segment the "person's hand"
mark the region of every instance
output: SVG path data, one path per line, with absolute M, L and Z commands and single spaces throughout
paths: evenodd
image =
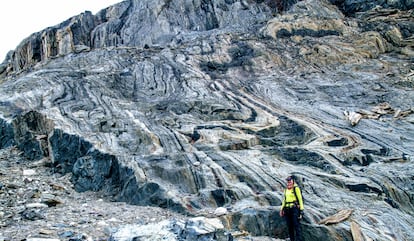
M 281 212 L 279 213 L 282 218 L 284 216 L 284 212 L 283 209 L 279 211 Z
M 299 219 L 302 219 L 304 215 L 304 211 L 302 210 L 300 210 Z

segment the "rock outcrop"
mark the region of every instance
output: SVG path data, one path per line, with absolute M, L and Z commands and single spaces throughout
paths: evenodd
M 305 199 L 306 211 L 303 226 L 305 240 L 352 240 L 353 235 L 374 240 L 414 240 L 414 201 L 413 172 L 414 140 L 413 1 L 395 1 L 390 5 L 380 3 L 371 8 L 371 1 L 253 1 L 127 0 L 94 14 L 87 12 L 27 37 L 5 60 L 0 66 L 0 148 L 17 146 L 30 161 L 49 158 L 56 173 L 72 174 L 72 181 L 77 191 L 101 191 L 114 199 L 132 204 L 162 207 L 190 216 L 211 216 L 218 207 L 223 207 L 228 211 L 220 217 L 226 229 L 244 231 L 254 236 L 270 236 L 283 238 L 287 236 L 284 220 L 278 216 L 285 176 L 292 173 L 299 177 Z M 342 210 L 353 210 L 349 217 L 334 224 L 319 222 Z

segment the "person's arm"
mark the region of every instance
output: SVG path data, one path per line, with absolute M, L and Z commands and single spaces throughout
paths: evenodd
M 284 210 L 282 209 L 284 209 L 286 197 L 285 198 L 286 192 L 286 191 L 285 189 L 282 201 L 282 204 L 280 208 L 280 216 L 284 216 Z
M 295 187 L 299 190 L 297 192 L 295 189 L 297 197 L 299 204 L 300 210 L 303 211 L 304 209 L 304 205 L 302 197 L 300 188 L 299 187 Z
M 282 203 L 280 209 L 280 210 L 284 210 L 283 209 L 286 203 L 286 190 L 284 190 L 284 193 Z

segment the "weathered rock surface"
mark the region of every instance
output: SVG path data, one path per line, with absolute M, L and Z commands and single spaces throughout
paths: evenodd
M 127 225 L 147 225 L 169 219 L 178 220 L 186 220 L 183 216 L 165 209 L 154 207 L 143 207 L 105 201 L 103 196 L 98 192 L 86 192 L 80 193 L 75 191 L 73 186 L 70 182 L 70 174 L 62 176 L 52 172 L 48 159 L 42 159 L 34 162 L 28 161 L 21 157 L 21 151 L 14 148 L 5 148 L 0 151 L 0 228 L 0 240 L 45 240 L 107 240 L 111 233 Z
M 133 0 L 125 1 L 101 11 L 95 16 L 88 12 L 32 35 L 23 41 L 15 51 L 10 53 L 0 68 L 0 148 L 16 146 L 29 161 L 49 160 L 55 173 L 69 176 L 77 192 L 98 191 L 111 199 L 136 205 L 161 207 L 184 215 L 210 217 L 219 206 L 229 211 L 220 217 L 227 230 L 246 231 L 252 236 L 287 237 L 286 228 L 278 213 L 285 176 L 291 173 L 299 176 L 305 198 L 304 236 L 306 240 L 352 240 L 353 235 L 375 240 L 414 240 L 414 188 L 413 184 L 414 128 L 414 94 L 413 1 L 395 1 L 390 5 L 378 3 L 373 8 L 370 1 L 246 1 Z M 341 222 L 330 224 L 319 222 L 341 210 L 352 210 L 352 214 Z

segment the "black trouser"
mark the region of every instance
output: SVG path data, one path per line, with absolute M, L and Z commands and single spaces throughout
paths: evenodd
M 291 207 L 293 208 L 285 208 L 284 210 L 284 214 L 285 218 L 288 228 L 289 233 L 290 241 L 301 241 L 301 231 L 300 222 L 299 218 L 300 212 L 299 208 L 295 207 Z

